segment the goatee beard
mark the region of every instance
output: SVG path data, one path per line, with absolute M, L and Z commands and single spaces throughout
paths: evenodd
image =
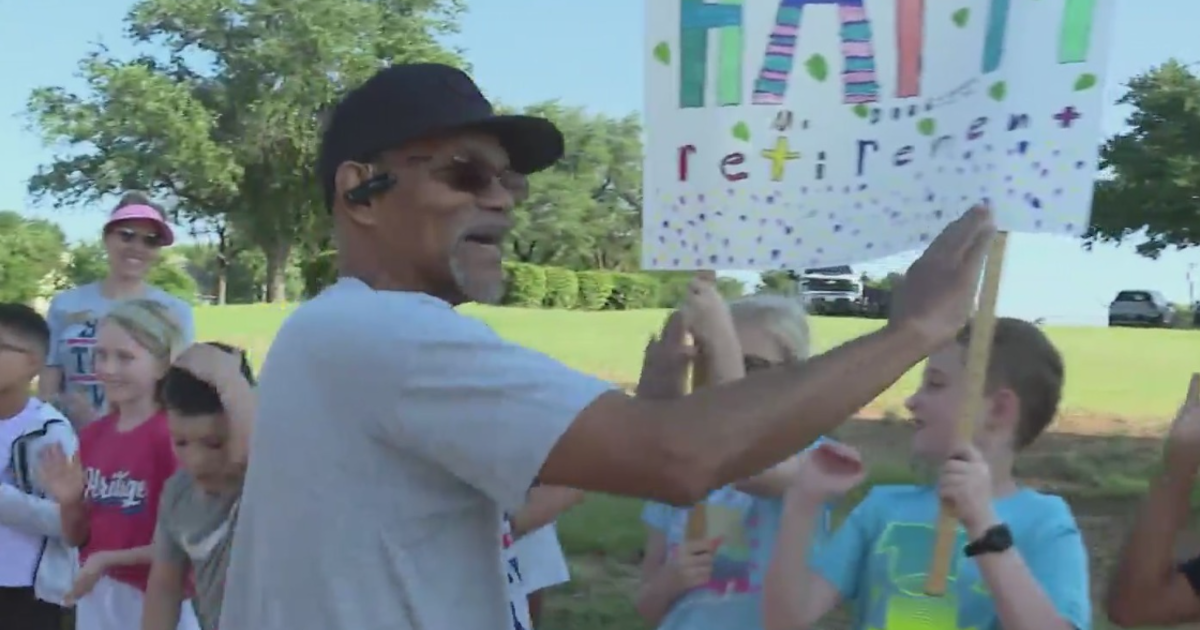
M 491 286 L 484 287 L 473 284 L 468 274 L 464 272 L 456 260 L 452 258 L 450 262 L 450 268 L 453 279 L 460 294 L 464 296 L 468 301 L 489 305 L 496 305 L 500 303 L 504 294 L 504 287 L 503 282 L 498 282 Z

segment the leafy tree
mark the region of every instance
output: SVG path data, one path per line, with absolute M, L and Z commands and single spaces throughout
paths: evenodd
M 52 197 L 56 206 L 95 202 L 105 195 L 132 188 L 147 190 L 166 200 L 181 222 L 221 219 L 252 242 L 266 258 L 267 299 L 283 300 L 292 251 L 329 227 L 313 171 L 321 115 L 347 87 L 360 83 L 384 63 L 412 61 L 462 62 L 458 54 L 441 46 L 438 38 L 455 31 L 463 0 L 139 0 L 126 17 L 127 36 L 143 53 L 131 59 L 118 59 L 102 46 L 85 56 L 79 67 L 89 91 L 77 94 L 56 86 L 36 89 L 28 102 L 29 115 L 47 142 L 73 149 L 40 170 L 30 183 L 31 193 Z
M 529 199 L 518 206 L 514 214 L 514 228 L 511 241 L 511 253 L 517 261 L 546 265 L 557 265 L 578 270 L 606 269 L 627 271 L 637 269 L 640 244 L 642 153 L 640 124 L 635 114 L 619 118 L 590 114 L 583 109 L 550 102 L 525 108 L 527 114 L 544 116 L 556 122 L 566 137 L 566 155 L 555 166 L 531 177 Z
M 186 261 L 177 255 L 167 254 L 147 273 L 147 282 L 165 291 L 190 303 L 196 303 L 198 296 L 198 287 L 196 281 L 185 269 Z
M 266 260 L 261 250 L 245 245 L 236 238 L 226 245 L 226 258 L 223 263 L 219 245 L 212 243 L 199 243 L 176 246 L 170 251 L 185 261 L 184 268 L 197 284 L 199 293 L 219 304 L 248 304 L 264 301 L 267 290 Z M 286 268 L 284 297 L 291 302 L 302 298 L 303 288 L 300 266 L 290 261 Z
M 1118 103 L 1132 106 L 1133 112 L 1128 119 L 1129 130 L 1110 138 L 1101 151 L 1101 165 L 1105 172 L 1096 184 L 1091 223 L 1085 242 L 1088 247 L 1097 242 L 1121 242 L 1136 235 L 1145 235 L 1136 251 L 1153 259 L 1168 247 L 1185 248 L 1200 244 L 1200 79 L 1182 63 L 1172 60 L 1132 79 Z
M 28 219 L 13 211 L 0 211 L 0 302 L 19 302 L 26 303 L 53 291 L 57 273 L 63 268 L 66 240 L 60 228 L 52 222 L 38 219 Z
M 887 274 L 882 278 L 873 278 L 864 272 L 861 277 L 864 286 L 867 287 L 888 290 L 893 289 L 899 281 L 903 279 L 903 274 L 896 272 L 891 272 Z
M 72 287 L 81 286 L 102 280 L 106 277 L 108 270 L 105 251 L 103 245 L 97 241 L 79 243 L 71 248 L 69 254 L 69 261 L 64 271 L 65 283 Z
M 226 303 L 221 295 L 223 289 L 218 278 L 217 248 L 207 243 L 189 243 L 177 245 L 171 248 L 171 253 L 182 261 L 183 268 L 193 279 L 197 286 L 197 292 L 206 300 L 210 300 L 218 304 Z
M 800 276 L 796 272 L 785 270 L 772 270 L 761 273 L 761 285 L 757 291 L 764 293 L 770 293 L 786 295 L 797 295 L 799 292 L 799 286 Z

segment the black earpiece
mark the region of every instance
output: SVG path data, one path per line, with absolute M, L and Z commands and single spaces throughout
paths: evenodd
M 368 205 L 373 197 L 385 192 L 396 184 L 396 178 L 391 173 L 380 173 L 372 176 L 352 189 L 344 193 L 344 199 L 349 203 L 356 205 Z

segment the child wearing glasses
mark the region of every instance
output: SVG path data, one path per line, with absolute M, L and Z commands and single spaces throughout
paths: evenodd
M 79 443 L 70 424 L 54 407 L 30 395 L 32 382 L 44 365 L 50 335 L 47 323 L 39 313 L 22 304 L 2 303 L 0 307 L 0 560 L 0 625 L 11 630 L 60 630 L 65 612 L 61 606 L 73 579 L 77 558 L 72 548 L 63 541 L 57 502 L 49 498 L 36 472 L 36 463 L 41 453 L 52 446 L 73 455 Z
M 714 491 L 704 502 L 708 534 L 701 540 L 686 540 L 689 510 L 648 502 L 643 513 L 647 536 L 636 608 L 647 621 L 662 630 L 688 630 L 761 629 L 761 585 L 781 515 L 781 499 L 798 463 L 798 455 L 756 476 Z M 696 281 L 691 287 L 683 316 L 669 321 L 663 337 L 674 333 L 669 329 L 686 319 L 704 360 L 695 368 L 705 370 L 708 385 L 742 378 L 747 373 L 807 359 L 811 355 L 807 315 L 800 301 L 782 296 L 758 295 L 725 304 L 712 283 Z

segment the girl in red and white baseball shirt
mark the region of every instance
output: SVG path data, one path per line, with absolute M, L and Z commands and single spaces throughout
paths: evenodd
M 60 504 L 64 539 L 80 548 L 81 566 L 68 600 L 76 604 L 76 630 L 135 630 L 141 627 L 142 609 L 152 556 L 151 547 L 160 495 L 164 484 L 177 468 L 165 414 L 156 398 L 156 385 L 184 344 L 182 328 L 163 305 L 149 300 L 131 300 L 115 306 L 100 322 L 94 351 L 95 371 L 104 386 L 112 413 L 81 429 L 78 459 L 68 460 L 61 451 L 49 451 L 40 466 L 46 488 Z M 190 603 L 185 603 L 179 630 L 195 630 L 199 627 Z

